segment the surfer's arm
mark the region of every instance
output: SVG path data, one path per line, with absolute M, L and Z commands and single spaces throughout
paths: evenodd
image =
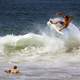
M 73 18 L 73 16 L 70 16 L 69 18 L 69 22 L 71 22 Z

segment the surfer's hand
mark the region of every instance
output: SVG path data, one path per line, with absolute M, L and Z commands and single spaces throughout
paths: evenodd
M 74 19 L 74 16 L 70 16 L 71 19 Z

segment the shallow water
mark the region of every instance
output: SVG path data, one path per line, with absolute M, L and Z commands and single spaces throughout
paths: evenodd
M 47 64 L 49 63 L 46 63 L 42 64 L 44 63 L 30 63 L 18 64 L 18 66 L 21 72 L 21 74 L 17 75 L 10 75 L 4 72 L 4 68 L 5 69 L 12 66 L 12 64 L 6 65 L 1 65 L 0 68 L 1 73 L 0 76 L 0 80 L 80 80 L 80 63 L 78 62 L 74 63 L 68 63 L 67 65 L 63 66 L 57 66 L 57 67 L 53 65 L 55 64 L 51 63 Z

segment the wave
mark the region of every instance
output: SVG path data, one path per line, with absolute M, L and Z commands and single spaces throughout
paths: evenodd
M 24 62 L 24 60 L 29 61 L 46 61 L 44 60 L 51 61 L 49 60 L 53 61 L 53 59 L 59 59 L 63 57 L 64 56 L 65 58 L 68 54 L 68 59 L 69 57 L 69 56 L 75 54 L 79 54 L 80 52 L 80 34 L 79 36 L 80 32 L 79 29 L 73 24 L 71 24 L 67 31 L 67 33 L 65 30 L 65 35 L 60 37 L 60 34 L 59 36 L 55 36 L 57 35 L 53 32 L 51 33 L 54 34 L 56 35 L 54 35 L 50 36 L 45 33 L 45 36 L 44 34 L 40 34 L 28 33 L 29 34 L 14 36 L 16 35 L 9 35 L 2 37 L 0 37 L 0 55 L 2 55 L 11 59 L 8 60 L 15 61 L 19 61 L 23 60 Z M 69 37 L 65 38 L 66 34 Z
M 3 50 L 5 53 L 10 52 L 8 53 L 18 50 L 25 49 L 27 47 L 37 47 L 44 46 L 44 44 L 43 37 L 39 35 L 35 34 L 31 33 L 33 34 L 30 33 L 29 34 L 17 36 L 12 35 L 8 35 L 4 37 L 3 36 L 0 40 L 1 40 L 0 43 L 1 41 L 0 45 L 1 43 L 1 47 L 3 47 Z

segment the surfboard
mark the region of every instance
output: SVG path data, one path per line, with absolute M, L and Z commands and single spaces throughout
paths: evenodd
M 50 22 L 50 20 L 53 20 L 54 23 L 57 21 L 61 21 L 57 19 L 56 20 L 50 19 L 47 23 L 48 26 L 52 29 L 53 29 L 60 34 L 64 35 L 62 34 L 64 34 L 63 31 L 58 31 L 64 26 L 60 24 L 61 23 L 54 24 Z

